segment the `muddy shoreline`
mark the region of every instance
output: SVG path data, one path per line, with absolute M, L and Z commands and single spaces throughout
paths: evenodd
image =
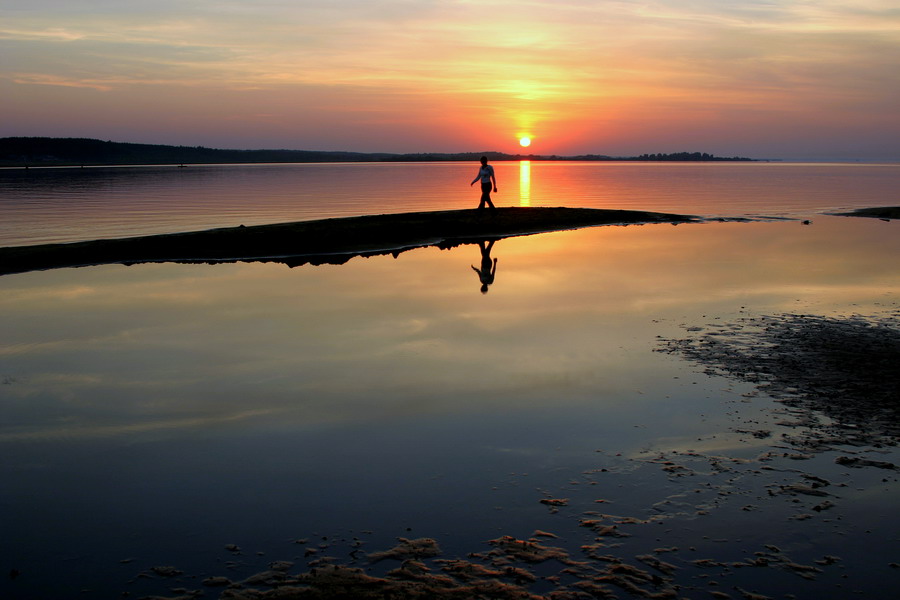
M 659 351 L 677 354 L 703 368 L 707 374 L 721 375 L 754 384 L 760 393 L 808 415 L 806 433 L 781 440 L 805 452 L 819 452 L 843 446 L 895 447 L 900 441 L 900 374 L 895 367 L 900 361 L 900 311 L 892 310 L 880 315 L 852 315 L 841 317 L 791 313 L 743 317 L 731 323 L 712 323 L 702 327 L 692 327 L 685 338 L 661 340 Z M 827 425 L 809 420 L 813 416 L 826 418 Z
M 533 208 L 507 207 L 495 211 L 459 210 L 351 217 L 246 227 L 241 226 L 193 232 L 56 244 L 0 248 L 0 275 L 58 268 L 118 263 L 127 264 L 151 262 L 225 262 L 266 260 L 284 262 L 292 266 L 300 264 L 343 263 L 355 256 L 394 254 L 414 248 L 434 245 L 448 247 L 474 241 L 602 225 L 700 222 L 700 218 L 684 215 L 638 211 L 573 208 Z

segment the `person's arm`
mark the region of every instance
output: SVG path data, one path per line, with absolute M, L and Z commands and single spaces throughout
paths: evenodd
M 481 171 L 479 170 L 478 174 L 477 174 L 475 179 L 470 183 L 470 186 L 480 180 L 481 176 Z
M 491 180 L 493 184 L 493 191 L 496 192 L 498 191 L 497 186 L 497 181 L 495 173 L 495 169 L 491 165 Z

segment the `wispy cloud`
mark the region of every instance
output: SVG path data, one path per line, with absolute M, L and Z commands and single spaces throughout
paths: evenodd
M 18 85 L 91 89 L 106 92 L 152 86 L 160 92 L 188 88 L 216 93 L 261 90 L 286 98 L 310 92 L 331 95 L 334 104 L 350 103 L 365 112 L 400 111 L 399 104 L 420 112 L 443 112 L 453 107 L 490 113 L 485 120 L 568 113 L 571 121 L 587 119 L 599 110 L 632 107 L 635 115 L 648 107 L 769 107 L 775 117 L 793 102 L 831 110 L 886 106 L 896 95 L 900 56 L 900 8 L 888 0 L 813 1 L 711 0 L 584 1 L 492 0 L 421 1 L 399 0 L 212 2 L 113 3 L 91 0 L 75 5 L 51 0 L 12 0 L 13 7 L 0 9 L 0 75 Z

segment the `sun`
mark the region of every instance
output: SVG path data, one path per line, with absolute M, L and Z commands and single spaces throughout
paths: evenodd
M 528 137 L 521 137 L 519 140 L 519 144 L 523 147 L 529 147 L 531 143 L 531 139 Z

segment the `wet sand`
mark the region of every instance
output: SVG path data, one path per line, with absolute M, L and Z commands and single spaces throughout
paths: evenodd
M 445 247 L 482 240 L 601 225 L 698 222 L 699 218 L 683 215 L 637 211 L 572 208 L 531 208 L 507 207 L 495 211 L 461 210 L 352 217 L 247 227 L 242 226 L 194 232 L 60 244 L 0 248 L 0 275 L 58 268 L 117 263 L 275 261 L 294 266 L 302 264 L 341 264 L 356 256 L 392 254 L 415 248 L 435 245 Z
M 662 350 L 680 354 L 703 367 L 709 374 L 720 374 L 755 384 L 760 392 L 804 413 L 809 418 L 827 417 L 819 425 L 805 430 L 805 435 L 788 440 L 796 447 L 809 451 L 821 451 L 837 445 L 873 446 L 896 445 L 900 439 L 900 335 L 900 311 L 879 315 L 852 315 L 841 318 L 802 314 L 764 315 L 744 318 L 732 323 L 722 323 L 693 328 L 687 338 L 665 340 Z

